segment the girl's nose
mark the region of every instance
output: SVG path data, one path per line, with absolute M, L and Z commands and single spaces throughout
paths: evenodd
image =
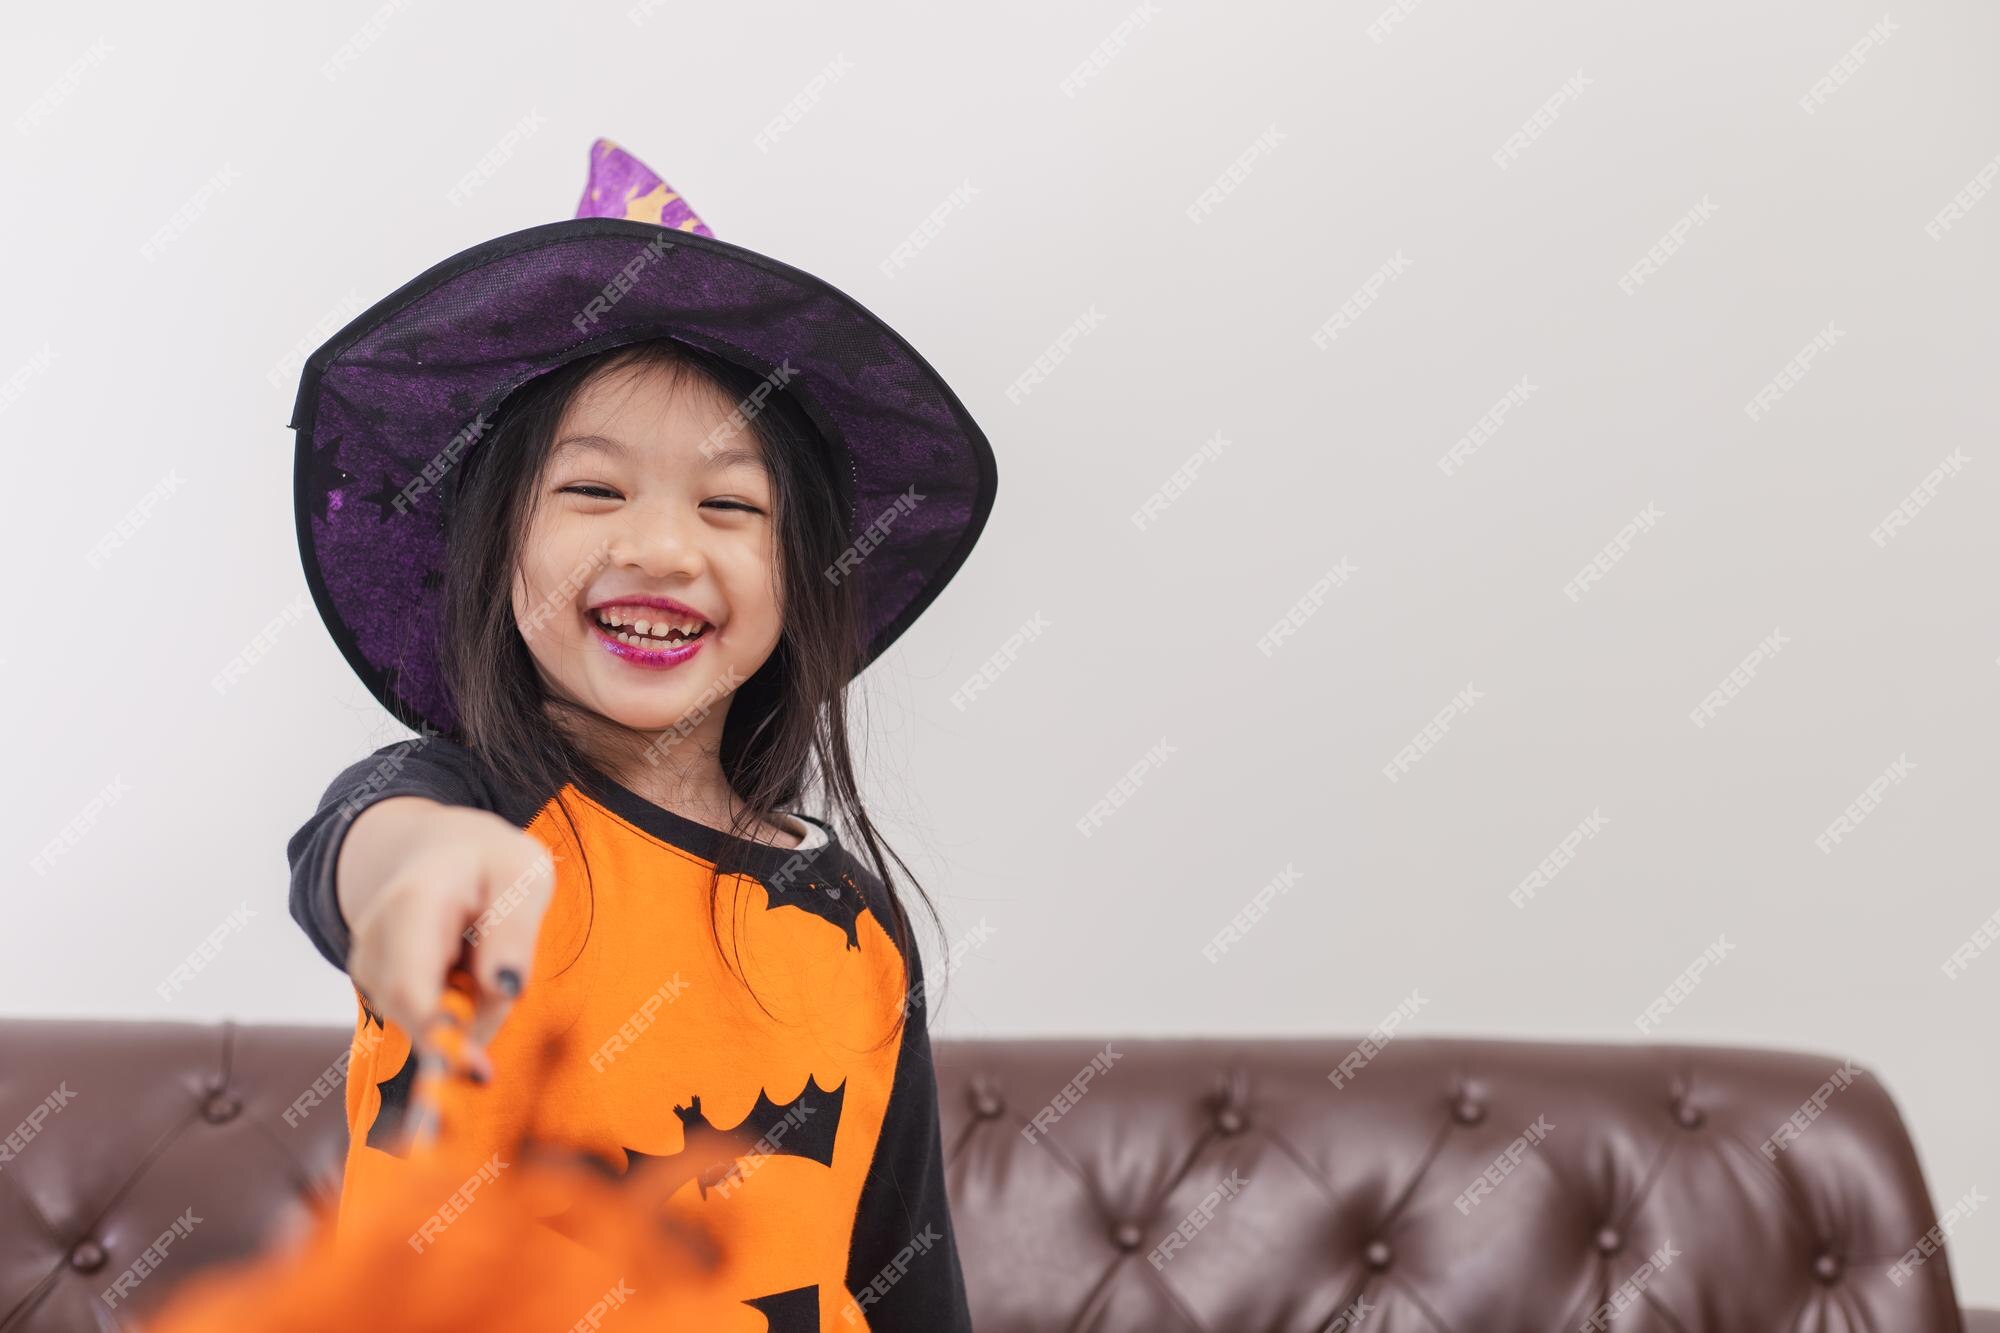
M 639 506 L 631 506 L 621 517 L 621 526 L 612 541 L 608 555 L 612 563 L 637 568 L 651 577 L 664 578 L 676 574 L 691 574 L 700 572 L 702 557 L 698 542 L 684 528 L 681 519 L 655 512 L 641 512 Z

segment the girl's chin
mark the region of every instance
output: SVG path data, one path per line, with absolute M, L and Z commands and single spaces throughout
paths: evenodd
M 601 700 L 592 709 L 603 720 L 629 731 L 643 733 L 670 733 L 678 731 L 691 734 L 702 715 L 697 708 L 676 709 L 635 703 L 625 704 Z
M 582 695 L 602 717 L 634 730 L 658 730 L 697 720 L 706 672 L 699 681 L 691 672 L 634 670 L 619 663 L 610 663 L 608 671 L 595 671 Z

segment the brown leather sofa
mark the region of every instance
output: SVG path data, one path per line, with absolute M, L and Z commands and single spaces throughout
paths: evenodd
M 1376 1044 L 1343 1039 L 941 1040 L 936 1045 L 955 1223 L 979 1333 L 1266 1333 L 1355 1329 L 1368 1333 L 2000 1333 L 2000 1314 L 1959 1310 L 1937 1214 L 1895 1105 L 1872 1076 L 1833 1056 L 1720 1048 L 1399 1038 Z M 182 1274 L 253 1249 L 335 1191 L 344 1141 L 338 1070 L 348 1033 L 332 1028 L 25 1019 L 0 1024 L 0 1333 L 129 1328 Z M 164 1258 L 114 1303 L 102 1295 L 148 1245 L 163 1240 Z M 329 1099 L 301 1116 L 295 1108 L 317 1080 Z

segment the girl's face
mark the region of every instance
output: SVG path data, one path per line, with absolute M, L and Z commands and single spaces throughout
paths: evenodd
M 719 737 L 730 694 L 764 663 L 779 641 L 782 621 L 772 483 L 763 463 L 761 443 L 727 396 L 704 377 L 688 371 L 676 383 L 665 367 L 641 364 L 598 375 L 580 389 L 563 417 L 544 467 L 512 587 L 515 620 L 551 690 L 628 729 Z M 648 606 L 646 599 L 669 599 L 674 606 Z

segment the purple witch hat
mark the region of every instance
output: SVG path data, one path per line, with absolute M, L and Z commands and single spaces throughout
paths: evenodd
M 445 528 L 454 471 L 489 429 L 504 398 L 524 383 L 574 358 L 666 335 L 715 352 L 782 385 L 817 427 L 844 478 L 865 629 L 863 667 L 880 655 L 936 597 L 966 559 L 990 512 L 997 480 L 992 448 L 947 383 L 899 334 L 844 293 L 815 276 L 716 238 L 680 195 L 631 154 L 602 137 L 591 146 L 589 179 L 574 217 L 490 239 L 435 264 L 357 317 L 306 360 L 290 426 L 296 431 L 295 512 L 303 565 L 319 612 L 348 661 L 384 706 L 412 729 L 456 736 L 458 717 L 443 680 L 438 651 Z

